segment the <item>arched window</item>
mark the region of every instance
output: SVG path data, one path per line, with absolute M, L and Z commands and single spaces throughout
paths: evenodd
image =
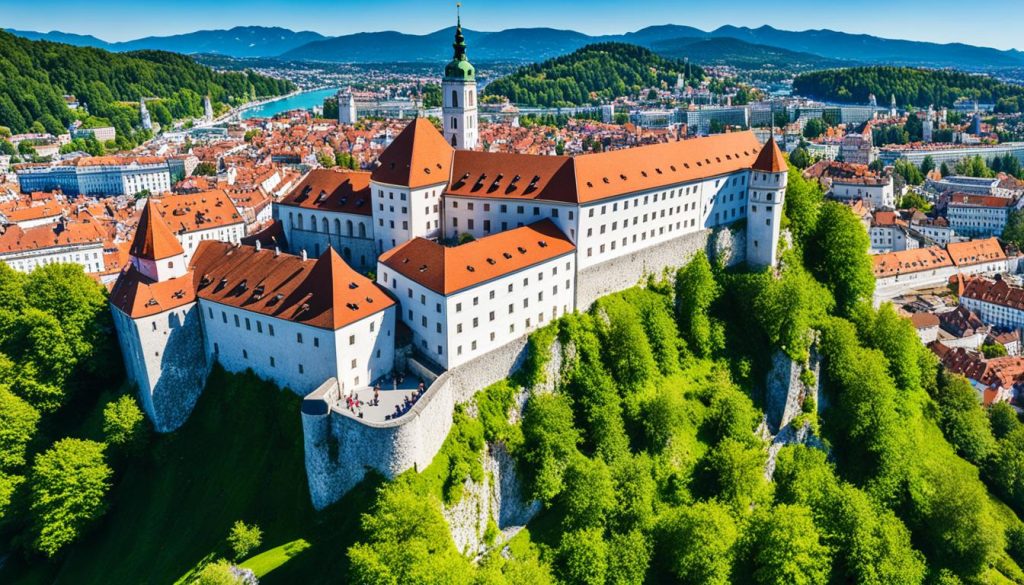
M 299 213 L 297 217 L 297 229 L 302 230 L 303 228 L 303 217 L 301 213 Z
M 329 232 L 329 223 L 327 219 L 323 217 L 322 222 L 322 231 L 326 234 L 330 233 Z
M 317 223 L 315 217 L 311 217 L 310 220 L 310 231 L 315 232 L 313 233 L 317 232 Z
M 366 231 L 366 227 L 364 223 L 359 223 L 359 230 L 358 230 L 360 239 L 361 238 L 366 238 L 367 236 Z
M 456 117 L 452 117 L 451 122 L 452 129 L 458 129 L 458 120 Z
M 453 134 L 451 139 L 451 143 L 453 147 L 457 147 L 457 139 L 456 135 Z
M 468 93 L 467 101 L 467 105 L 471 107 L 474 106 L 474 93 L 471 89 Z
M 346 222 L 347 234 L 349 237 L 353 236 L 353 224 L 352 220 L 347 220 Z
M 341 228 L 340 219 L 336 218 L 334 222 L 335 224 L 335 232 L 337 235 L 341 235 Z
M 350 248 L 346 247 L 344 247 L 342 251 L 343 258 L 347 261 L 351 261 L 351 252 Z
M 452 90 L 451 95 L 451 106 L 454 107 L 458 107 L 458 97 L 457 92 L 456 90 Z

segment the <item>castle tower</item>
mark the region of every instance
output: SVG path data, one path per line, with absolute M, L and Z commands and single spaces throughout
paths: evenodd
M 922 136 L 923 142 L 928 143 L 933 142 L 934 116 L 934 110 L 932 106 L 929 106 L 925 118 L 922 123 Z
M 442 82 L 442 104 L 443 134 L 446 141 L 452 146 L 459 149 L 472 149 L 476 146 L 478 137 L 475 70 L 468 60 L 466 54 L 466 45 L 461 26 L 460 16 L 456 27 L 453 59 L 447 64 Z
M 203 388 L 209 368 L 205 355 L 200 313 L 196 308 L 195 290 L 192 275 L 185 263 L 183 248 L 162 219 L 153 198 L 146 201 L 130 250 L 130 263 L 120 274 L 109 297 L 114 323 L 128 378 L 138 388 L 140 403 L 158 432 L 173 431 L 185 422 Z
M 153 281 L 160 282 L 183 276 L 187 271 L 183 248 L 161 217 L 152 198 L 147 198 L 132 244 L 129 251 L 131 264 L 142 274 Z
M 151 116 L 146 106 L 144 98 L 140 98 L 140 120 L 142 128 L 146 130 L 153 130 Z
M 773 267 L 777 264 L 781 222 L 788 175 L 788 166 L 775 140 L 772 136 L 761 150 L 751 169 L 748 202 L 746 260 L 750 267 Z
M 348 90 L 343 92 L 339 91 L 337 95 L 337 99 L 339 115 L 339 123 L 350 125 L 355 124 L 358 119 L 353 94 L 350 87 Z
M 214 116 L 211 100 L 209 94 L 204 97 L 204 117 L 206 121 L 212 121 Z

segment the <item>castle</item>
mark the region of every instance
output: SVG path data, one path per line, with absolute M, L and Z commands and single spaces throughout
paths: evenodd
M 411 122 L 381 155 L 373 172 L 313 170 L 274 209 L 291 253 L 211 240 L 199 241 L 187 260 L 181 245 L 162 220 L 156 202 L 148 201 L 130 251 L 131 263 L 118 278 L 109 301 L 130 380 L 138 386 L 143 407 L 159 431 L 172 431 L 186 421 L 214 361 L 229 371 L 250 370 L 306 398 L 302 410 L 311 496 L 317 508 L 333 502 L 372 468 L 389 475 L 428 464 L 450 428 L 453 405 L 518 367 L 528 334 L 568 312 L 587 309 L 598 297 L 635 285 L 643 275 L 683 264 L 719 230 L 745 220 L 745 238 L 734 238 L 733 256 L 757 268 L 776 265 L 788 167 L 773 138 L 762 146 L 750 131 L 571 157 L 490 153 L 472 150 L 477 141 L 476 83 L 460 24 L 456 29 L 453 60 L 444 68 L 442 132 L 422 117 Z M 385 414 L 348 408 L 352 396 L 366 400 L 382 378 L 386 395 L 393 370 L 416 372 L 427 386 L 413 407 Z M 376 273 L 373 282 L 350 266 Z

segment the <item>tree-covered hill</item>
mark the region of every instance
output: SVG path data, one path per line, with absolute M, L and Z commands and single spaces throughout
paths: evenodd
M 759 69 L 771 67 L 779 69 L 804 70 L 827 68 L 855 64 L 812 54 L 794 51 L 778 47 L 750 43 L 734 38 L 685 38 L 685 37 L 653 42 L 651 48 L 664 56 L 680 59 L 685 57 L 693 61 L 709 65 L 728 65 L 743 69 Z
M 794 79 L 793 91 L 797 94 L 827 101 L 846 103 L 867 103 L 869 94 L 875 94 L 880 101 L 888 99 L 890 95 L 895 95 L 898 104 L 924 108 L 928 106 L 952 106 L 958 98 L 976 99 L 983 103 L 995 103 L 1000 111 L 1019 111 L 1024 105 L 1024 87 L 1004 82 L 988 76 L 948 70 L 932 70 L 903 67 L 856 67 L 812 72 L 801 74 Z
M 688 73 L 687 79 L 701 79 L 704 75 L 703 69 L 694 65 L 687 66 L 681 61 L 665 58 L 645 48 L 621 43 L 600 43 L 586 46 L 570 54 L 520 68 L 510 75 L 491 82 L 484 91 L 485 96 L 502 96 L 521 106 L 565 106 L 594 104 L 635 93 L 646 87 L 670 86 L 675 84 L 678 75 Z
M 88 105 L 88 113 L 115 126 L 119 135 L 130 141 L 139 122 L 137 102 L 141 98 L 162 98 L 149 106 L 154 120 L 165 125 L 176 119 L 203 115 L 202 96 L 209 95 L 216 108 L 226 105 L 237 105 L 258 97 L 280 95 L 295 88 L 291 82 L 247 72 L 220 73 L 203 66 L 182 55 L 156 51 L 145 51 L 117 54 L 97 49 L 40 41 L 31 41 L 0 30 L 0 126 L 5 126 L 15 133 L 41 129 L 58 134 L 80 114 L 70 110 L 63 99 L 63 95 L 74 95 L 80 102 Z

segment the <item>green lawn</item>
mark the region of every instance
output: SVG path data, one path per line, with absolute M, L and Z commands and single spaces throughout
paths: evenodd
M 148 455 L 128 465 L 110 496 L 111 508 L 101 522 L 55 566 L 36 561 L 30 568 L 19 560 L 10 561 L 0 575 L 2 583 L 110 584 L 115 583 L 175 584 L 206 559 L 229 554 L 224 540 L 236 519 L 258 524 L 264 532 L 263 544 L 245 564 L 261 575 L 261 583 L 333 583 L 345 580 L 347 565 L 346 548 L 360 536 L 359 517 L 370 504 L 378 480 L 366 481 L 340 502 L 318 515 L 312 508 L 307 489 L 299 408 L 300 399 L 250 375 L 235 376 L 215 371 L 190 420 L 177 432 L 156 438 Z

